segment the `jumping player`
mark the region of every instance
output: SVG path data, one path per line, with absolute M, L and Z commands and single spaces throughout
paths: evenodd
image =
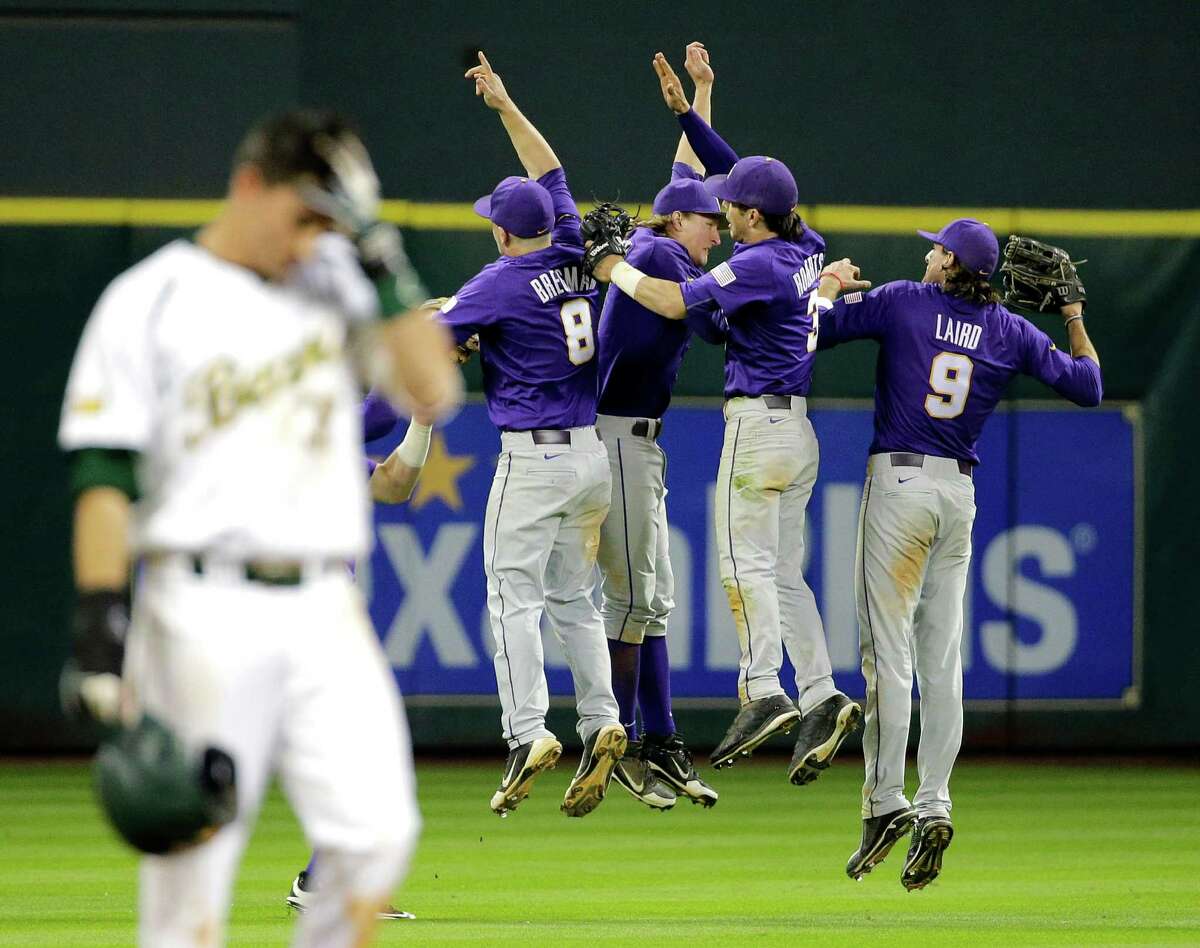
M 683 282 L 657 279 L 614 257 L 603 260 L 595 272 L 651 311 L 675 321 L 715 302 L 728 322 L 725 367 L 725 438 L 717 479 L 715 519 L 722 582 L 733 613 L 741 650 L 738 683 L 741 708 L 710 760 L 715 768 L 729 765 L 778 732 L 790 730 L 799 720 L 799 734 L 787 774 L 797 786 L 816 779 L 861 717 L 861 707 L 835 689 L 823 628 L 813 595 L 803 576 L 805 511 L 817 474 L 819 448 L 805 409 L 816 339 L 808 302 L 824 260 L 824 241 L 795 214 L 798 192 L 792 173 L 777 159 L 759 156 L 741 159 L 686 102 L 677 77 L 660 52 L 653 61 L 664 97 L 709 175 L 704 185 L 721 200 L 736 244 L 732 258 L 698 280 Z M 779 678 L 784 644 L 795 668 L 800 710 L 787 697 Z
M 509 752 L 499 787 L 491 798 L 491 809 L 503 817 L 526 797 L 537 775 L 556 764 L 563 747 L 545 725 L 548 697 L 539 624 L 544 610 L 564 648 L 574 680 L 584 754 L 561 807 L 568 816 L 584 816 L 602 802 L 614 767 L 628 743 L 613 695 L 603 622 L 590 598 L 600 527 L 609 509 L 611 485 L 607 457 L 596 432 L 596 282 L 582 272 L 583 244 L 578 213 L 558 158 L 543 137 L 516 106 L 482 52 L 479 63 L 465 74 L 488 107 L 498 112 L 526 175 L 506 178 L 474 205 L 477 213 L 489 219 L 500 258 L 483 269 L 443 305 L 440 312 L 461 346 L 477 335 L 490 420 L 501 430 L 501 451 L 487 507 L 483 543 L 502 728 Z
M 387 663 L 343 564 L 365 552 L 369 533 L 350 347 L 372 330 L 360 319 L 280 284 L 293 263 L 309 257 L 318 234 L 336 224 L 358 235 L 376 219 L 379 187 L 364 149 L 342 120 L 324 113 L 291 112 L 262 123 L 245 138 L 236 157 L 227 200 L 217 218 L 191 241 L 174 241 L 114 280 L 87 323 L 69 378 L 59 438 L 71 457 L 75 498 L 74 567 L 78 598 L 74 659 L 75 701 L 99 719 L 129 719 L 144 710 L 163 720 L 188 749 L 214 745 L 230 753 L 237 771 L 238 817 L 192 848 L 141 860 L 138 942 L 154 946 L 221 943 L 235 871 L 266 785 L 275 771 L 322 861 L 323 897 L 297 926 L 297 945 L 365 945 L 416 841 L 418 822 L 408 734 Z M 444 332 L 415 310 L 377 329 L 399 375 L 391 385 L 412 405 L 435 415 L 452 406 L 459 391 Z M 397 314 L 400 297 L 395 273 L 360 243 L 360 252 L 374 271 L 385 315 Z M 144 563 L 126 628 L 131 553 Z
M 614 289 L 606 294 L 598 331 L 600 397 L 597 426 L 608 454 L 613 487 L 611 508 L 601 530 L 599 554 L 603 592 L 602 610 L 612 665 L 614 692 L 630 744 L 615 773 L 616 782 L 653 809 L 670 809 L 679 793 L 704 806 L 714 806 L 719 796 L 695 771 L 690 750 L 675 729 L 670 696 L 667 620 L 674 603 L 665 502 L 665 456 L 656 439 L 693 329 L 711 341 L 719 341 L 708 312 L 680 322 L 658 319 L 629 297 Z M 634 230 L 629 262 L 652 276 L 679 282 L 701 277 L 711 249 L 719 244 L 720 203 L 702 185 L 703 166 L 682 135 L 672 165 L 671 181 L 655 197 L 652 220 Z M 704 45 L 694 42 L 687 47 L 685 65 L 696 86 L 693 108 L 710 121 L 713 74 Z M 642 731 L 636 717 L 640 708 Z
M 860 338 L 880 343 L 876 374 L 874 429 L 859 519 L 855 582 L 863 672 L 867 685 L 864 743 L 866 781 L 862 793 L 862 842 L 845 867 L 850 878 L 860 879 L 916 824 L 900 880 L 907 890 L 921 889 L 939 875 L 943 852 L 953 837 L 949 780 L 962 738 L 962 607 L 971 556 L 971 531 L 976 510 L 972 473 L 979 460 L 976 448 L 983 426 L 1016 373 L 1033 376 L 1076 404 L 1095 407 L 1103 397 L 1099 359 L 1082 323 L 1082 302 L 1062 306 L 1071 354 L 1060 351 L 1042 330 L 1004 308 L 989 281 L 1000 251 L 990 227 L 974 219 L 958 219 L 934 233 L 918 232 L 933 243 L 921 282 L 896 281 L 866 294 L 850 292 L 820 318 L 819 349 Z M 914 658 L 920 698 L 919 785 L 912 806 L 905 795 L 904 768 L 911 710 Z M 838 261 L 820 280 L 820 294 L 832 300 L 859 272 L 849 261 Z

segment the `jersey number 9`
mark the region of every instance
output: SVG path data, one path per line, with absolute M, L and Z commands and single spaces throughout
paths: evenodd
M 559 310 L 564 329 L 569 361 L 575 365 L 583 365 L 595 357 L 595 347 L 592 318 L 592 310 L 589 300 L 582 298 L 576 298 L 564 302 Z
M 942 420 L 953 419 L 962 414 L 970 388 L 973 364 L 970 358 L 962 354 L 942 351 L 932 360 L 929 381 L 934 393 L 926 396 L 924 406 L 926 411 L 931 417 Z

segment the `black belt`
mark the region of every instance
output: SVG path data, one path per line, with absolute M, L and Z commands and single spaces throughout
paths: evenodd
M 297 586 L 312 578 L 312 574 L 307 574 L 303 563 L 296 561 L 256 561 L 250 560 L 232 564 L 234 568 L 245 580 L 271 586 Z M 204 575 L 212 569 L 203 555 L 192 554 L 190 558 L 192 571 L 197 575 Z M 321 564 L 320 572 L 327 571 L 335 561 L 326 561 Z
M 900 452 L 891 452 L 889 457 L 893 467 L 922 467 L 926 456 L 918 453 Z M 957 464 L 960 473 L 969 477 L 973 477 L 973 465 L 969 462 L 958 459 Z
M 652 440 L 658 437 L 662 430 L 663 424 L 661 420 L 657 419 L 641 419 L 633 423 L 631 430 L 631 434 L 635 436 L 648 438 Z
M 565 444 L 569 445 L 571 442 L 570 430 L 542 429 L 535 429 L 530 431 L 532 439 L 535 444 Z
M 784 408 L 790 409 L 792 404 L 791 400 L 791 396 L 783 395 L 762 395 L 761 397 L 764 404 L 767 408 L 778 409 Z

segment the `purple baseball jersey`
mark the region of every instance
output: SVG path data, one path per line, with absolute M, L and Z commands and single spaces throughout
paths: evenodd
M 459 344 L 478 332 L 485 398 L 492 423 L 503 430 L 557 429 L 590 425 L 595 423 L 597 395 L 595 320 L 598 291 L 596 281 L 582 273 L 583 244 L 578 213 L 562 169 L 557 167 L 537 180 L 552 195 L 555 217 L 551 246 L 517 257 L 502 257 L 482 270 L 442 306 L 441 316 Z
M 693 330 L 708 342 L 724 342 L 724 334 L 714 323 L 716 306 L 698 310 L 683 321 L 662 318 L 615 288 L 608 290 L 603 306 L 598 335 L 600 395 L 599 413 L 627 417 L 660 418 L 667 409 L 682 360 L 689 346 Z M 677 282 L 690 281 L 704 274 L 679 242 L 639 227 L 632 236 L 632 247 L 625 260 L 649 276 Z M 672 179 L 702 177 L 688 165 L 676 162 L 672 169 Z
M 680 284 L 684 301 L 689 311 L 715 303 L 729 324 L 726 346 L 724 397 L 769 395 L 807 395 L 811 382 L 813 353 L 808 351 L 808 337 L 813 325 L 807 311 L 808 301 L 824 263 L 825 242 L 814 230 L 806 229 L 799 244 L 776 237 L 755 244 L 737 244 L 730 259 L 695 281 Z
M 849 293 L 819 318 L 818 350 L 856 339 L 873 339 L 881 343 L 876 370 L 874 437 L 869 453 L 907 451 L 978 463 L 976 445 L 984 424 L 1017 373 L 1033 376 L 1078 405 L 1098 406 L 1103 392 L 1099 366 L 1089 358 L 1075 358 L 1057 348 L 1044 331 L 998 304 L 979 304 L 948 294 L 938 285 L 898 280 L 867 293 Z

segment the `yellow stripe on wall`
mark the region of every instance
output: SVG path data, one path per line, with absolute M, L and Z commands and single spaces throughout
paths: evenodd
M 984 220 L 1001 236 L 1010 233 L 1098 237 L 1200 237 L 1200 210 L 1118 210 L 840 205 L 815 205 L 801 208 L 805 218 L 818 232 L 880 235 L 911 234 L 917 229 L 935 230 L 950 219 L 968 216 Z M 87 226 L 194 227 L 212 220 L 221 204 L 219 200 L 34 197 L 30 198 L 0 198 L 0 226 Z M 385 219 L 415 230 L 460 231 L 488 230 L 488 222 L 474 214 L 470 204 L 390 200 L 382 205 Z M 585 213 L 592 205 L 580 204 Z M 646 210 L 650 202 L 641 203 Z

